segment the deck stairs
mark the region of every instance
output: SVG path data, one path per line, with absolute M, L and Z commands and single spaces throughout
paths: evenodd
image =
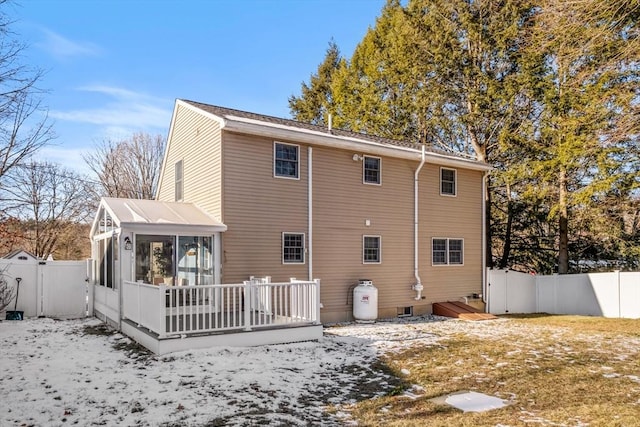
M 433 303 L 433 314 L 436 315 L 473 321 L 497 319 L 495 315 L 489 313 L 485 313 L 471 306 L 459 301 L 450 301 L 444 302 Z

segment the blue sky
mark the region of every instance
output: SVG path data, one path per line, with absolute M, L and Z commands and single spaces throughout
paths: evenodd
M 25 53 L 25 62 L 46 71 L 40 87 L 49 91 L 44 98 L 57 135 L 54 145 L 43 150 L 41 156 L 69 167 L 85 171 L 80 153 L 92 150 L 96 143 L 106 139 L 120 140 L 137 131 L 167 135 L 175 98 L 182 98 L 269 115 L 289 117 L 288 96 L 300 94 L 300 82 L 307 81 L 322 60 L 331 38 L 337 43 L 343 55 L 349 58 L 355 47 L 379 14 L 386 0 L 155 0 L 18 0 L 7 11 L 16 20 L 13 29 L 29 46 Z

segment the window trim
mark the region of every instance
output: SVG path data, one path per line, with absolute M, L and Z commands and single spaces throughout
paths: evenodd
M 440 167 L 440 176 L 439 183 L 440 187 L 439 191 L 441 196 L 450 197 L 457 197 L 457 169 L 444 167 Z M 454 175 L 453 180 L 453 194 L 449 193 L 445 193 L 442 191 L 442 187 L 443 181 L 442 173 L 444 170 L 451 171 L 453 171 Z
M 362 263 L 365 264 L 381 264 L 382 262 L 382 239 L 381 235 L 363 235 L 362 238 Z M 365 242 L 366 238 L 377 238 L 378 240 L 378 260 L 376 261 L 369 261 L 365 259 Z
M 364 155 L 362 162 L 362 180 L 363 184 L 381 186 L 382 184 L 382 157 Z M 376 159 L 378 160 L 378 178 L 377 182 L 371 182 L 366 180 L 366 166 L 365 168 L 367 158 Z
M 300 180 L 301 170 L 300 172 L 301 162 L 300 155 L 301 151 L 300 149 L 300 145 L 296 144 L 292 144 L 278 141 L 274 141 L 273 148 L 273 178 L 296 180 Z M 277 153 L 276 146 L 279 145 L 283 145 L 296 147 L 296 165 L 297 163 L 296 172 L 296 177 L 290 176 L 278 175 L 276 172 L 276 165 L 278 160 L 276 157 L 276 151 Z
M 281 261 L 283 265 L 287 265 L 291 264 L 296 265 L 304 265 L 306 262 L 306 237 L 305 233 L 297 232 L 281 232 Z M 302 261 L 289 261 L 285 260 L 285 235 L 293 235 L 302 236 Z
M 464 238 L 454 237 L 432 237 L 431 242 L 431 265 L 434 267 L 443 267 L 448 266 L 459 267 L 464 266 L 465 254 L 465 247 Z M 445 240 L 445 263 L 434 263 L 434 252 L 433 245 L 435 240 Z M 450 253 L 451 252 L 449 242 L 452 241 L 461 241 L 461 263 L 450 263 Z
M 180 202 L 184 200 L 184 163 L 182 158 L 174 163 L 174 199 L 176 202 Z M 180 165 L 180 175 L 179 178 L 177 172 L 178 170 L 178 165 Z M 180 190 L 180 197 L 178 197 L 178 187 Z

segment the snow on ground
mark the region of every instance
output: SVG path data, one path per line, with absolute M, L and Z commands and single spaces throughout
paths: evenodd
M 108 329 L 96 319 L 61 321 L 49 319 L 32 319 L 0 322 L 0 374 L 0 426 L 129 425 L 195 426 L 275 424 L 280 425 L 341 425 L 349 422 L 348 413 L 341 411 L 332 416 L 325 409 L 332 404 L 338 407 L 387 393 L 401 385 L 401 380 L 392 376 L 377 359 L 378 354 L 396 351 L 414 345 L 437 345 L 438 341 L 457 331 L 475 334 L 495 334 L 497 325 L 507 326 L 506 320 L 491 322 L 465 322 L 429 316 L 407 320 L 398 319 L 372 324 L 341 324 L 325 329 L 325 336 L 318 342 L 239 348 L 224 347 L 175 353 L 163 356 L 152 355 L 121 334 Z

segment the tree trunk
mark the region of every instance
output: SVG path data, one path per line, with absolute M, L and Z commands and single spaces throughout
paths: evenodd
M 485 178 L 485 227 L 485 255 L 486 253 L 485 262 L 485 267 L 493 268 L 494 266 L 492 251 L 492 236 L 491 217 L 492 199 L 490 181 L 492 176 L 488 174 Z M 486 146 L 479 143 L 477 136 L 471 129 L 468 129 L 474 151 L 475 151 L 477 160 L 485 163 L 487 160 Z
M 492 203 L 491 192 L 489 184 L 490 178 L 488 175 L 486 178 L 487 182 L 485 188 L 485 230 L 486 248 L 485 246 L 486 254 L 486 267 L 490 268 L 494 267 L 492 252 L 492 242 L 491 211 Z
M 568 225 L 567 188 L 567 178 L 565 169 L 561 169 L 559 175 L 559 242 L 558 265 L 558 274 L 567 274 L 569 269 L 568 238 Z
M 505 230 L 503 251 L 499 266 L 500 269 L 504 269 L 507 267 L 510 254 L 511 246 L 511 241 L 513 222 L 513 202 L 511 198 L 510 189 L 510 185 L 507 184 L 506 190 L 507 204 L 507 222 Z

